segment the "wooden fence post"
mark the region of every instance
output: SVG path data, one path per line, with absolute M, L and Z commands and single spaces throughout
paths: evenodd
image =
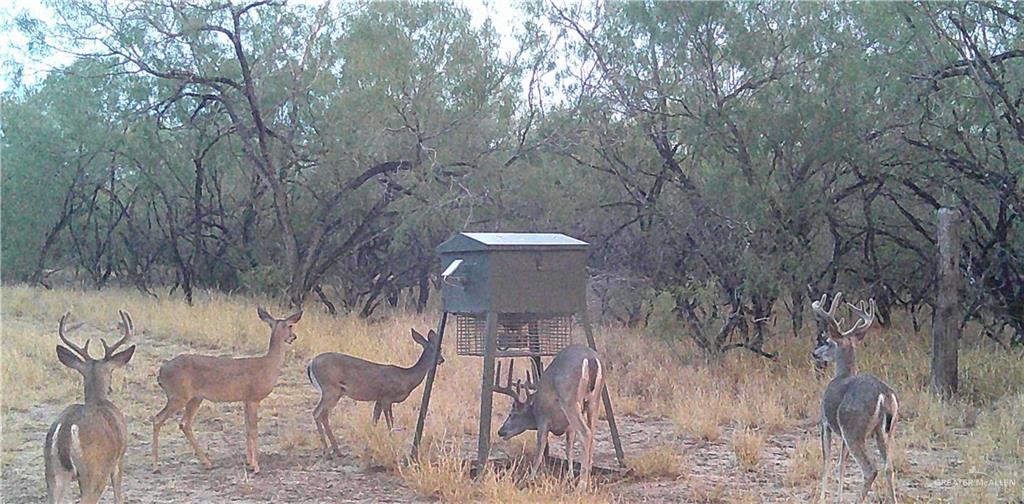
M 960 303 L 959 296 L 960 274 L 959 268 L 960 248 L 960 214 L 956 209 L 941 208 L 937 211 L 938 279 L 938 292 L 933 324 L 933 332 L 931 374 L 931 386 L 933 391 L 943 397 L 948 397 L 956 393 L 958 388 L 958 347 L 960 335 Z

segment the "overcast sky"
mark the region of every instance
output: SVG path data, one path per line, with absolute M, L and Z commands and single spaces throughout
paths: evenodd
M 52 18 L 52 12 L 41 4 L 40 0 L 0 0 L 0 62 L 16 61 L 24 67 L 23 79 L 25 83 L 32 84 L 43 78 L 48 70 L 69 64 L 73 59 L 66 54 L 54 53 L 41 60 L 31 59 L 24 49 L 28 41 L 18 30 L 12 29 L 14 20 L 18 16 L 26 13 L 33 17 L 48 21 Z M 473 26 L 480 28 L 488 17 L 492 20 L 492 25 L 503 38 L 508 53 L 513 51 L 515 45 L 512 34 L 519 21 L 519 11 L 511 0 L 453 0 L 458 4 L 465 6 L 471 14 Z M 10 69 L 5 63 L 0 69 L 0 92 L 6 91 L 11 83 Z M 298 0 L 302 3 L 321 4 L 319 0 Z

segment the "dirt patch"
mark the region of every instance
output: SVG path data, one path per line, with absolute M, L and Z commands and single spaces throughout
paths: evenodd
M 321 459 L 310 414 L 317 397 L 305 379 L 304 360 L 289 356 L 281 381 L 260 410 L 261 475 L 253 475 L 244 466 L 244 438 L 241 406 L 236 404 L 203 404 L 195 425 L 198 438 L 206 447 L 215 468 L 208 471 L 201 468 L 174 422 L 168 421 L 161 433 L 161 472 L 151 472 L 151 415 L 162 406 L 163 397 L 152 378 L 162 360 L 185 351 L 219 352 L 212 349 L 196 348 L 141 333 L 138 355 L 112 397 L 126 412 L 131 437 L 125 463 L 125 492 L 129 502 L 413 502 L 434 500 L 416 494 L 397 473 L 367 467 L 357 454 L 363 449 L 340 437 L 346 456 L 328 461 Z M 682 466 L 678 477 L 644 481 L 628 475 L 602 483 L 604 492 L 619 501 L 697 502 L 777 502 L 814 500 L 817 492 L 817 477 L 806 477 L 794 482 L 789 477 L 798 443 L 817 439 L 816 426 L 811 423 L 768 434 L 757 470 L 741 470 L 730 444 L 732 429 L 726 428 L 718 440 L 706 442 L 676 434 L 673 424 L 667 420 L 624 415 L 618 421 L 627 457 L 668 445 L 679 452 Z M 45 497 L 42 450 L 46 429 L 65 404 L 44 403 L 22 411 L 9 411 L 4 419 L 4 434 L 20 441 L 15 445 L 6 442 L 0 493 L 3 502 L 19 503 L 42 502 Z M 950 451 L 906 450 L 906 467 L 898 480 L 900 497 L 907 502 L 952 498 L 930 484 L 936 468 L 953 470 L 959 462 L 956 454 Z M 617 466 L 606 426 L 602 422 L 597 436 L 595 464 L 606 467 Z M 334 426 L 341 435 L 349 414 L 369 415 L 369 407 L 347 401 L 334 411 Z M 852 499 L 862 478 L 851 462 L 846 472 L 846 495 Z M 411 426 L 401 426 L 390 435 L 411 438 Z M 552 440 L 552 455 L 563 456 L 563 441 Z M 417 392 L 400 408 L 416 408 L 419 396 Z M 106 492 L 103 502 L 113 502 L 112 492 Z M 506 450 L 498 445 L 493 453 L 500 456 Z M 80 392 L 80 382 L 67 383 Z

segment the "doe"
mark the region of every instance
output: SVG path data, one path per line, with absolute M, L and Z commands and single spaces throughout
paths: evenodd
M 159 369 L 158 382 L 167 397 L 167 405 L 153 417 L 153 441 L 152 446 L 153 470 L 158 472 L 159 432 L 161 427 L 170 416 L 184 409 L 179 426 L 191 445 L 197 457 L 207 470 L 213 467 L 194 435 L 192 425 L 196 414 L 204 399 L 216 402 L 243 402 L 246 433 L 246 459 L 255 474 L 260 472 L 258 457 L 258 404 L 271 393 L 279 377 L 285 354 L 284 343 L 291 344 L 296 338 L 293 329 L 303 315 L 300 311 L 284 319 L 277 319 L 268 314 L 264 308 L 258 306 L 257 315 L 272 328 L 267 354 L 257 357 L 236 358 L 187 354 L 180 355 L 163 364 Z
M 342 396 L 346 396 L 358 401 L 374 401 L 373 421 L 376 425 L 383 412 L 388 429 L 393 429 L 392 404 L 403 402 L 423 380 L 436 357 L 439 364 L 444 362 L 443 356 L 439 355 L 438 338 L 432 329 L 425 338 L 414 329 L 410 332 L 414 341 L 423 348 L 415 365 L 407 368 L 376 363 L 345 354 L 329 352 L 318 355 L 307 365 L 307 375 L 311 383 L 320 392 L 320 399 L 313 413 L 324 456 L 329 458 L 332 453 L 342 456 L 330 424 L 330 413 Z M 327 444 L 328 439 L 330 443 L 330 451 Z

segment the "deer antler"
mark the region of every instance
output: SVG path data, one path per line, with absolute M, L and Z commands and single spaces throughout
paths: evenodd
M 837 320 L 835 314 L 837 308 L 840 302 L 842 296 L 842 292 L 837 292 L 833 299 L 828 312 L 822 308 L 828 296 L 823 294 L 821 298 L 817 301 L 812 302 L 812 310 L 817 318 L 822 320 L 833 328 L 837 337 L 844 338 L 850 336 L 863 334 L 873 323 L 875 310 L 875 302 L 873 298 L 868 302 L 862 300 L 856 305 L 846 303 L 853 313 L 859 317 L 859 318 L 850 329 L 844 331 L 841 327 L 846 319 Z
M 528 369 L 527 372 L 527 378 L 526 382 L 525 387 L 528 391 L 537 391 L 537 384 L 533 377 L 532 371 Z
M 842 333 L 844 337 L 852 335 L 862 335 L 873 323 L 875 316 L 876 306 L 875 301 L 872 297 L 869 301 L 860 300 L 856 306 L 847 302 L 848 308 L 859 318 L 848 331 Z
M 108 346 L 105 339 L 101 338 L 101 342 L 104 347 L 104 359 L 111 357 L 115 351 L 126 343 L 134 334 L 134 328 L 132 320 L 129 313 L 123 310 L 118 311 L 121 321 L 118 325 L 122 329 L 124 333 L 123 337 L 112 346 Z
M 91 359 L 88 352 L 88 348 L 90 340 L 87 339 L 84 347 L 80 347 L 70 342 L 66 335 L 66 331 L 74 330 L 82 326 L 85 323 L 81 322 L 75 324 L 70 327 L 66 327 L 67 320 L 70 315 L 70 311 L 68 311 L 60 318 L 58 332 L 60 338 L 63 344 L 87 361 Z
M 512 397 L 517 400 L 519 400 L 519 383 L 517 382 L 514 387 L 512 381 L 514 369 L 514 359 L 510 360 L 506 383 L 505 385 L 500 385 L 501 375 L 501 362 L 497 362 L 497 367 L 495 375 L 495 381 L 491 391 Z

